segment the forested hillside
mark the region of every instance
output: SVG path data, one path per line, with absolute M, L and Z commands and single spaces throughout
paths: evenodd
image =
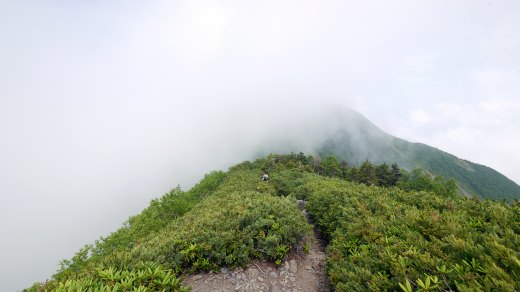
M 242 266 L 256 258 L 280 264 L 290 253 L 306 250 L 306 239 L 312 227 L 297 207 L 296 199 L 307 201 L 308 213 L 327 242 L 327 274 L 332 287 L 336 291 L 398 290 L 409 291 L 469 291 L 482 290 L 517 291 L 520 287 L 520 202 L 507 203 L 464 198 L 457 195 L 455 181 L 441 177 L 432 177 L 423 170 L 405 171 L 398 165 L 377 164 L 366 160 L 359 166 L 351 166 L 333 156 L 320 158 L 300 154 L 270 155 L 252 162 L 246 161 L 230 168 L 228 172 L 216 171 L 208 174 L 190 190 L 174 189 L 152 203 L 138 215 L 131 217 L 124 226 L 107 237 L 86 246 L 70 259 L 63 261 L 61 269 L 47 282 L 34 284 L 28 291 L 183 291 L 182 276 L 190 273 Z M 260 179 L 264 173 L 269 174 L 269 181 Z
M 333 155 L 354 165 L 358 165 L 367 160 L 377 163 L 388 163 L 397 162 L 400 166 L 409 171 L 419 167 L 436 176 L 442 176 L 455 179 L 462 192 L 466 195 L 499 200 L 504 199 L 510 202 L 516 199 L 520 199 L 520 186 L 500 173 L 491 168 L 465 160 L 430 146 L 419 143 L 412 143 L 385 133 L 360 114 L 352 110 L 348 110 L 338 115 L 335 130 L 317 147 L 316 151 L 323 155 Z

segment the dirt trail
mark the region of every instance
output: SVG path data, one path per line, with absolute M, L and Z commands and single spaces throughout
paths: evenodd
M 284 262 L 278 268 L 275 264 L 262 261 L 254 261 L 248 265 L 245 269 L 241 268 L 234 270 L 223 268 L 217 273 L 212 272 L 190 275 L 185 279 L 184 284 L 189 285 L 193 288 L 192 292 L 249 291 L 292 292 L 303 291 L 307 292 L 322 291 L 329 291 L 328 284 L 325 273 L 325 264 L 326 256 L 324 250 L 325 246 L 321 239 L 316 236 L 316 230 L 312 234 L 313 238 L 309 242 L 309 253 L 294 253 Z

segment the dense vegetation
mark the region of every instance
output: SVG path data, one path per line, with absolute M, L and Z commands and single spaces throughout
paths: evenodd
M 99 268 L 92 276 L 80 277 L 76 277 L 59 282 L 54 284 L 53 290 L 58 292 L 81 291 L 97 291 L 101 292 L 124 291 L 144 292 L 149 291 L 190 291 L 181 285 L 180 281 L 171 270 L 165 268 L 152 262 L 147 263 L 141 263 L 132 269 L 116 269 L 112 267 L 105 269 Z M 40 285 L 36 284 L 32 289 L 43 289 L 43 287 L 35 288 Z M 48 284 L 46 289 L 50 288 Z
M 467 161 L 433 147 L 419 143 L 412 143 L 392 136 L 382 131 L 361 115 L 354 111 L 347 111 L 341 117 L 337 131 L 333 132 L 328 137 L 316 151 L 324 156 L 333 155 L 357 165 L 361 164 L 367 159 L 373 163 L 396 162 L 403 168 L 411 171 L 416 168 L 421 168 L 434 175 L 448 177 L 454 179 L 462 190 L 469 196 L 499 200 L 505 199 L 510 202 L 516 199 L 520 199 L 520 186 L 495 170 L 488 167 Z
M 520 204 L 467 199 L 457 195 L 455 181 L 438 176 L 434 177 L 422 170 L 405 171 L 396 164 L 374 164 L 366 160 L 360 166 L 353 166 L 332 156 L 317 158 L 301 154 L 273 155 L 236 165 L 227 172 L 216 171 L 208 174 L 195 186 L 186 192 L 176 188 L 152 202 L 142 213 L 129 219 L 120 230 L 82 249 L 72 259 L 63 261 L 61 269 L 47 282 L 34 284 L 28 291 L 56 290 L 61 291 L 183 291 L 181 280 L 183 275 L 197 271 L 216 270 L 224 266 L 243 266 L 253 259 L 265 259 L 279 264 L 290 252 L 305 250 L 305 239 L 311 228 L 297 207 L 296 199 L 308 200 L 307 210 L 327 241 L 327 273 L 333 289 L 338 291 L 393 290 L 416 291 L 450 291 L 489 290 L 514 291 L 520 289 Z M 260 178 L 262 173 L 269 173 L 270 180 L 264 183 Z
M 69 260 L 62 261 L 60 270 L 47 282 L 34 284 L 28 291 L 40 291 L 73 288 L 80 291 L 89 291 L 95 288 L 99 291 L 131 291 L 148 288 L 153 292 L 157 288 L 154 283 L 164 281 L 163 289 L 167 291 L 181 291 L 179 276 L 193 271 L 217 270 L 222 266 L 236 267 L 247 264 L 253 258 L 270 260 L 279 263 L 288 253 L 297 249 L 302 249 L 303 239 L 310 230 L 310 226 L 296 205 L 294 198 L 278 196 L 272 185 L 262 182 L 259 178 L 258 171 L 238 167 L 229 173 L 213 172 L 205 176 L 201 182 L 185 193 L 177 187 L 159 199 L 155 200 L 140 214 L 129 219 L 123 227 L 109 236 L 83 248 Z M 150 285 L 136 280 L 137 275 L 150 275 L 147 264 L 151 262 L 165 276 L 161 278 L 154 278 Z M 118 275 L 117 280 L 107 280 L 104 276 L 108 271 Z M 127 289 L 129 283 L 134 283 L 131 289 Z
M 424 192 L 407 192 L 397 188 L 386 189 L 377 187 L 368 187 L 334 179 L 314 178 L 308 182 L 309 196 L 308 209 L 330 242 L 328 249 L 328 274 L 332 285 L 339 291 L 361 291 L 398 290 L 402 286 L 405 291 L 457 290 L 462 291 L 488 290 L 511 291 L 520 288 L 520 224 L 520 209 L 518 204 L 510 206 L 503 203 L 456 198 Z

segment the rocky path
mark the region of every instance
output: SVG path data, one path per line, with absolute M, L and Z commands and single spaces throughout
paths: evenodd
M 309 242 L 309 253 L 293 253 L 281 266 L 276 266 L 275 264 L 262 261 L 254 261 L 248 265 L 245 269 L 239 268 L 235 270 L 230 270 L 223 267 L 219 273 L 213 273 L 213 272 L 190 275 L 185 279 L 184 284 L 191 286 L 194 292 L 247 291 L 291 292 L 304 291 L 329 291 L 328 285 L 325 273 L 325 264 L 326 256 L 324 250 L 324 245 L 320 239 L 313 233 L 313 237 Z

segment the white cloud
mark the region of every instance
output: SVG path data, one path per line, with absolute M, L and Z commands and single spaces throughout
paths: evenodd
M 432 119 L 429 113 L 425 111 L 421 110 L 411 110 L 410 113 L 411 122 L 415 124 L 424 124 L 429 123 Z
M 178 20 L 174 21 L 168 29 L 174 37 L 171 41 L 173 46 L 177 47 L 184 58 L 196 59 L 209 59 L 215 56 L 218 51 L 224 44 L 225 31 L 230 27 L 230 16 L 222 2 L 214 1 L 198 1 L 187 3 L 182 14 L 176 14 Z
M 520 110 L 520 98 L 515 100 L 513 99 L 492 99 L 484 100 L 478 103 L 478 108 L 484 112 L 496 117 L 501 117 L 504 119 L 510 119 L 513 115 L 517 116 L 517 110 Z

